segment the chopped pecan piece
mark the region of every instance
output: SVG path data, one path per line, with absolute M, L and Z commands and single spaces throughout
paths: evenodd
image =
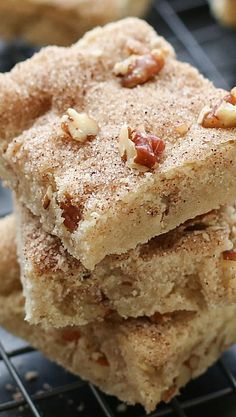
M 161 71 L 164 66 L 165 62 L 164 54 L 160 51 L 154 50 L 149 53 L 142 55 L 132 55 L 128 58 L 122 62 L 116 64 L 114 68 L 114 72 L 116 76 L 121 77 L 121 82 L 122 86 L 128 88 L 132 88 L 145 83 L 151 79 L 155 76 Z
M 159 313 L 157 312 L 155 313 L 151 316 L 149 318 L 151 322 L 156 324 L 160 322 L 161 320 L 162 322 L 163 316 Z
M 186 135 L 189 130 L 189 126 L 185 123 L 181 123 L 183 124 L 179 124 L 175 126 L 175 130 L 177 134 L 181 137 Z
M 69 342 L 76 341 L 80 339 L 81 335 L 78 329 L 68 328 L 69 329 L 64 329 L 62 333 L 62 339 L 65 341 Z
M 232 89 L 230 93 L 226 96 L 224 100 L 229 103 L 233 105 L 236 105 L 236 87 Z
M 192 354 L 188 360 L 184 362 L 184 363 L 189 369 L 193 371 L 193 370 L 197 369 L 199 363 L 200 357 L 198 355 L 194 354 Z
M 72 233 L 77 229 L 78 224 L 82 217 L 81 208 L 72 204 L 71 202 L 71 198 L 70 196 L 66 196 L 66 201 L 60 203 L 60 207 L 62 211 L 62 216 L 64 219 L 64 224 L 67 229 Z
M 99 130 L 97 122 L 85 113 L 78 113 L 75 109 L 69 108 L 66 115 L 63 116 L 61 120 L 61 127 L 63 131 L 73 139 L 80 142 L 85 142 L 88 138 L 96 136 Z
M 49 206 L 52 198 L 52 188 L 53 187 L 49 186 L 46 193 L 43 198 L 42 201 L 43 208 L 46 210 Z
M 234 88 L 228 95 L 224 97 L 220 104 L 212 109 L 206 106 L 202 111 L 199 117 L 199 122 L 203 127 L 208 128 L 231 128 L 236 127 L 236 88 Z
M 127 127 L 128 126 L 123 126 L 120 133 L 119 142 L 119 151 L 121 156 L 126 162 L 128 167 L 136 169 L 142 172 L 146 171 L 148 169 L 153 169 L 156 165 L 164 151 L 165 147 L 165 144 L 163 140 L 154 135 L 143 132 L 137 130 L 133 130 Z
M 226 260 L 232 261 L 236 261 L 236 251 L 234 250 L 226 250 L 228 251 L 224 251 L 223 254 L 223 259 Z
M 92 356 L 92 360 L 98 364 L 102 366 L 109 366 L 109 363 L 105 355 L 101 352 L 93 352 Z
M 106 357 L 104 356 L 102 357 L 99 358 L 99 360 L 98 358 L 96 362 L 100 365 L 103 366 L 109 366 L 109 363 Z
M 167 402 L 169 402 L 173 397 L 176 393 L 177 389 L 178 388 L 174 385 L 172 386 L 168 389 L 163 392 L 162 397 L 162 401 Z

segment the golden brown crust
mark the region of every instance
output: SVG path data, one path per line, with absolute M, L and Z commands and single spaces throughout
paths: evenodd
M 68 49 L 52 48 L 46 49 L 27 62 L 16 67 L 12 73 L 0 76 L 1 105 L 1 122 L 0 129 L 2 153 L 1 174 L 16 191 L 18 196 L 36 215 L 41 216 L 43 227 L 60 237 L 65 247 L 90 270 L 109 253 L 123 253 L 154 236 L 168 231 L 188 219 L 232 200 L 236 184 L 235 129 L 205 129 L 197 123 L 198 115 L 205 104 L 214 102 L 225 95 L 224 91 L 216 89 L 193 68 L 175 60 L 172 48 L 145 23 L 134 19 L 129 19 L 90 32 L 76 45 Z M 121 158 L 118 149 L 118 138 L 121 126 L 125 123 L 134 128 L 144 125 L 145 130 L 165 140 L 166 148 L 163 156 L 155 171 L 140 173 L 127 167 Z M 113 66 L 130 54 L 129 43 L 136 41 L 142 47 L 165 50 L 166 63 L 162 71 L 151 81 L 132 89 L 123 88 L 113 73 Z M 68 107 L 73 107 L 93 117 L 99 125 L 99 133 L 95 138 L 82 144 L 71 140 L 63 135 L 60 128 L 61 118 Z M 71 207 L 79 207 L 81 219 L 74 233 L 69 232 L 65 227 L 60 206 L 69 194 Z M 42 203 L 49 186 L 52 186 L 52 200 L 47 210 Z M 179 132 L 180 123 L 188 126 L 188 132 L 182 137 Z

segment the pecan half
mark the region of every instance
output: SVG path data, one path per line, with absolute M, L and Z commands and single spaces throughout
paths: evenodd
M 224 251 L 223 254 L 223 259 L 226 260 L 232 261 L 236 261 L 236 251 L 232 250 L 226 250 L 228 251 Z
M 127 127 L 128 126 L 123 126 L 120 133 L 119 142 L 119 151 L 121 156 L 126 162 L 128 167 L 136 169 L 142 172 L 148 169 L 153 169 L 156 165 L 164 151 L 165 147 L 165 142 L 161 139 L 154 135 L 143 132 L 137 130 L 133 130 Z
M 140 56 L 136 55 L 132 55 L 128 58 L 122 62 L 116 64 L 114 68 L 114 72 L 116 76 L 121 77 L 121 83 L 123 87 L 129 88 L 133 88 L 137 86 L 145 83 L 151 79 L 155 76 L 161 71 L 165 64 L 165 60 L 164 55 L 161 51 L 155 50 Z
M 97 122 L 93 118 L 89 117 L 86 113 L 79 113 L 75 110 L 70 107 L 67 111 L 66 115 L 63 116 L 61 120 L 61 127 L 63 131 L 73 139 L 80 142 L 85 142 L 88 138 L 96 136 L 99 130 Z
M 200 114 L 198 122 L 204 127 L 207 128 L 231 128 L 236 127 L 236 88 L 233 88 L 229 94 L 225 96 L 219 105 L 217 105 L 212 109 L 208 107 L 205 107 Z
M 68 231 L 72 233 L 77 229 L 78 224 L 82 217 L 82 215 L 81 208 L 72 204 L 71 201 L 72 200 L 70 196 L 66 196 L 66 200 L 65 201 L 60 203 L 60 207 L 62 211 L 62 217 L 64 218 L 64 222 L 63 222 Z

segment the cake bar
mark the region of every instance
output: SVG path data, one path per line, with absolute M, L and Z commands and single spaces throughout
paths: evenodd
M 236 27 L 236 4 L 235 0 L 209 0 L 213 12 L 217 19 L 223 24 L 227 26 L 234 27 Z
M 191 378 L 195 378 L 202 373 L 219 357 L 220 353 L 236 341 L 236 332 L 235 319 L 236 307 L 216 308 L 196 313 L 190 312 L 182 312 L 169 315 L 155 315 L 151 319 L 145 318 L 122 320 L 114 316 L 103 322 L 80 327 L 69 327 L 62 329 L 43 329 L 39 326 L 30 326 L 24 319 L 24 299 L 19 288 L 19 275 L 15 274 L 15 281 L 6 281 L 5 268 L 0 261 L 0 323 L 5 329 L 26 340 L 50 358 L 84 379 L 93 383 L 105 392 L 116 396 L 121 400 L 131 404 L 140 403 L 145 407 L 147 412 L 151 412 L 160 401 L 168 402 Z M 0 259 L 5 258 L 14 250 L 14 240 L 9 233 L 9 223 L 14 219 L 0 221 L 1 234 L 7 243 L 6 247 L 1 246 Z M 9 263 L 9 273 L 13 264 Z
M 62 45 L 69 45 L 77 41 L 86 31 L 91 29 L 96 26 L 101 25 L 128 16 L 141 16 L 145 14 L 150 2 L 149 0 L 70 0 L 63 1 L 61 0 L 1 0 L 0 5 L 0 36 L 7 40 L 12 40 L 21 37 L 33 44 L 44 45 L 51 44 Z
M 229 305 L 236 302 L 236 252 L 234 252 L 236 224 L 236 207 L 224 208 L 208 213 L 184 224 L 173 231 L 152 239 L 149 243 L 140 246 L 124 255 L 108 256 L 91 271 L 87 270 L 64 249 L 59 239 L 46 233 L 42 228 L 38 218 L 34 217 L 27 208 L 20 205 L 16 209 L 18 221 L 18 243 L 21 265 L 21 275 L 26 301 L 26 319 L 33 324 L 41 324 L 45 327 L 64 327 L 68 325 L 83 325 L 96 320 L 103 319 L 115 312 L 124 317 L 151 316 L 157 312 L 163 314 L 181 310 L 196 311 L 218 305 Z
M 18 65 L 9 73 L 0 75 L 0 174 L 8 186 L 15 190 L 18 198 L 38 217 L 46 230 L 58 236 L 71 254 L 82 262 L 87 269 L 91 269 L 108 254 L 120 254 L 172 229 L 191 218 L 234 200 L 236 187 L 236 129 L 228 126 L 236 126 L 235 105 L 226 102 L 226 92 L 216 88 L 189 65 L 176 60 L 171 46 L 154 32 L 150 26 L 141 20 L 130 18 L 92 31 L 71 48 L 46 48 L 29 60 Z M 235 99 L 236 90 L 227 97 Z M 213 113 L 220 107 L 220 115 Z M 203 111 L 206 105 L 212 109 Z

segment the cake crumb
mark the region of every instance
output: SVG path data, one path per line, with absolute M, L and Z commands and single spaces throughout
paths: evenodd
M 23 400 L 23 397 L 21 392 L 19 391 L 15 392 L 12 396 L 13 400 L 15 401 L 19 401 Z
M 127 411 L 127 405 L 125 403 L 122 403 L 118 404 L 116 411 L 119 413 L 123 413 Z
M 46 383 L 43 384 L 43 389 L 48 391 L 49 390 L 53 389 L 52 388 L 50 384 Z
M 5 388 L 6 390 L 11 392 L 16 390 L 16 386 L 15 388 L 12 384 L 8 383 L 5 385 Z
M 29 371 L 25 374 L 24 378 L 25 376 L 25 380 L 31 382 L 29 381 L 33 381 L 37 379 L 39 375 L 38 376 L 38 372 L 34 371 Z
M 205 231 L 202 235 L 204 239 L 205 240 L 209 242 L 210 242 L 210 238 L 208 234 L 207 234 Z
M 83 412 L 85 408 L 85 407 L 84 403 L 83 403 L 79 404 L 79 406 L 77 408 L 78 412 Z
M 37 391 L 36 391 L 35 395 L 40 396 L 46 392 L 43 390 L 39 390 Z
M 23 406 L 19 406 L 18 409 L 19 412 L 23 412 L 25 409 L 25 407 Z

